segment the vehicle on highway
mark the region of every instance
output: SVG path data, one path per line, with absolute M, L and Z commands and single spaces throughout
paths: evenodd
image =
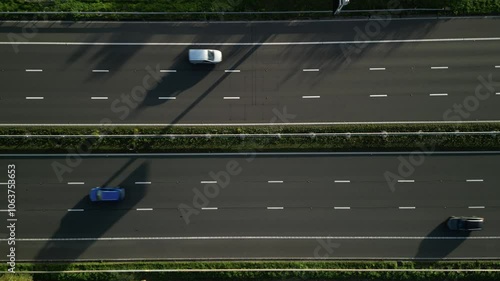
M 91 189 L 89 196 L 91 201 L 93 202 L 108 201 L 120 201 L 124 199 L 125 195 L 125 191 L 123 188 L 117 187 L 96 187 Z
M 222 60 L 222 55 L 221 51 L 217 50 L 205 49 L 190 49 L 189 52 L 189 61 L 194 64 L 216 64 L 221 62 Z
M 484 218 L 472 216 L 473 217 L 457 216 L 453 216 L 448 219 L 447 224 L 447 225 L 450 230 L 469 231 L 477 231 L 482 230 L 483 225 L 484 221 Z

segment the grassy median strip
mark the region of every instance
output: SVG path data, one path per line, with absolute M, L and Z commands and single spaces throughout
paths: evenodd
M 423 262 L 409 261 L 388 261 L 384 262 L 356 261 L 316 261 L 306 262 L 302 261 L 286 262 L 273 261 L 247 262 L 241 262 L 135 262 L 123 263 L 105 262 L 62 264 L 64 263 L 40 263 L 36 264 L 24 263 L 18 263 L 16 269 L 18 274 L 12 275 L 6 274 L 0 278 L 1 281 L 8 280 L 25 281 L 29 280 L 44 281 L 61 281 L 65 280 L 78 281 L 100 280 L 113 281 L 119 281 L 145 280 L 149 281 L 180 280 L 354 280 L 427 280 L 499 280 L 500 272 L 490 271 L 437 271 L 439 270 L 496 269 L 500 268 L 500 261 Z M 89 272 L 67 273 L 30 273 L 20 274 L 24 271 L 62 271 L 85 270 L 163 270 L 187 270 L 192 269 L 205 271 L 185 272 Z M 300 271 L 274 271 L 277 269 L 292 269 Z M 316 269 L 334 269 L 337 271 L 320 271 Z M 250 271 L 257 269 L 271 269 L 268 271 Z M 20 279 L 8 279 L 16 275 Z M 7 270 L 6 266 L 2 265 L 1 270 Z M 399 271 L 381 271 L 386 269 Z M 226 271 L 209 271 L 217 269 Z
M 462 150 L 500 150 L 500 123 L 476 123 L 474 124 L 421 124 L 399 125 L 342 125 L 320 126 L 266 126 L 244 127 L 145 127 L 138 128 L 126 127 L 46 127 L 0 128 L 0 153 L 62 153 L 75 152 L 84 153 L 89 152 L 98 153 L 129 152 L 144 153 L 167 152 L 221 152 L 254 151 L 258 152 L 275 151 L 303 152 L 316 151 L 394 151 L 439 150 L 447 151 Z M 387 132 L 420 132 L 453 132 L 445 135 L 354 135 L 354 133 Z M 202 136 L 194 137 L 183 137 L 165 136 L 165 134 L 197 134 Z M 337 136 L 320 136 L 312 133 L 345 133 Z M 249 137 L 243 134 L 274 134 L 271 136 Z M 130 137 L 97 137 L 99 135 L 133 135 Z M 455 134 L 458 132 L 485 132 L 482 134 Z M 305 136 L 285 136 L 280 134 L 301 133 Z M 238 134 L 232 137 L 217 137 L 218 134 Z M 56 138 L 37 137 L 37 135 L 56 135 Z M 79 135 L 76 137 L 64 137 L 64 135 Z M 141 136 L 141 134 L 155 135 L 151 137 Z M 90 135 L 95 137 L 81 136 L 80 135 Z
M 265 12 L 288 11 L 327 11 L 332 10 L 335 2 L 331 0 L 245 0 L 201 0 L 179 1 L 149 0 L 39 0 L 35 1 L 3 0 L 0 4 L 0 12 L 15 11 L 35 12 L 42 11 L 50 12 L 59 11 L 72 11 L 77 13 L 70 15 L 47 15 L 46 19 L 94 19 L 125 20 L 206 20 L 277 19 L 308 18 L 327 17 L 331 14 L 257 14 L 253 13 L 237 15 L 209 15 L 205 14 L 197 15 L 180 14 L 170 15 L 122 15 L 114 14 L 86 15 L 77 12 L 205 12 Z M 397 8 L 402 9 L 425 8 L 441 9 L 446 8 L 450 9 L 439 13 L 456 14 L 490 14 L 500 12 L 500 2 L 496 0 L 366 0 L 362 1 L 352 1 L 345 9 L 357 10 Z M 0 15 L 4 19 L 26 19 L 27 15 Z M 419 12 L 404 12 L 404 14 L 414 14 Z M 44 16 L 36 16 L 41 19 Z

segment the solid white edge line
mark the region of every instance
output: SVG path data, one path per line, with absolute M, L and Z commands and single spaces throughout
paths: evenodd
M 319 69 L 303 69 L 303 72 L 319 72 Z
M 448 96 L 448 93 L 432 93 L 434 94 L 429 94 L 429 96 Z
M 164 69 L 160 70 L 160 73 L 174 73 L 178 71 L 176 70 L 162 70 Z
M 68 209 L 68 212 L 80 212 L 84 211 L 84 209 Z
M 12 42 L 0 41 L 0 45 L 45 45 L 80 46 L 212 46 L 216 45 L 227 46 L 277 46 L 300 45 L 331 45 L 354 44 L 371 44 L 394 43 L 423 43 L 446 42 L 457 42 L 500 41 L 500 37 L 479 37 L 475 38 L 472 37 L 468 38 L 452 38 L 430 39 L 410 39 L 388 40 L 372 40 L 365 41 L 361 40 L 345 41 L 313 41 L 291 42 L 245 42 L 241 43 L 215 42 L 203 42 L 195 43 L 191 42 L 171 43 L 155 43 L 133 42 L 45 42 L 22 42 L 18 41 Z
M 280 183 L 279 184 L 284 183 L 284 181 L 275 180 L 271 180 L 267 182 L 270 184 Z
M 158 97 L 159 100 L 176 100 L 176 97 L 170 97 L 167 96 L 163 97 Z
M 43 72 L 43 69 L 25 69 L 25 72 Z
M 485 180 L 481 179 L 467 179 L 466 182 L 482 182 Z
M 199 183 L 204 184 L 215 184 L 218 182 L 216 181 L 202 181 Z
M 389 95 L 385 94 L 374 94 L 372 95 L 369 96 L 373 98 L 383 97 L 387 97 Z
M 109 71 L 110 70 L 95 69 L 93 69 L 92 72 L 95 73 L 108 73 Z
M 241 71 L 239 70 L 225 70 L 226 73 L 238 73 Z
M 385 68 L 369 68 L 370 71 L 384 71 L 387 69 Z
M 0 127 L 11 127 L 15 126 L 34 127 L 55 127 L 53 126 L 66 127 L 72 126 L 81 127 L 97 126 L 106 127 L 135 127 L 139 126 L 152 127 L 160 127 L 165 126 L 178 127 L 213 126 L 211 127 L 230 126 L 297 126 L 316 125 L 320 126 L 327 125 L 359 125 L 382 124 L 398 124 L 400 125 L 415 124 L 480 124 L 499 123 L 500 120 L 476 120 L 470 121 L 466 120 L 460 121 L 421 121 L 408 120 L 404 121 L 374 121 L 376 122 L 361 121 L 357 122 L 353 121 L 347 121 L 343 122 L 339 121 L 311 122 L 286 122 L 280 123 L 281 122 L 242 123 L 0 123 Z
M 153 211 L 153 208 L 138 208 L 135 210 L 140 211 Z
M 135 182 L 136 185 L 149 185 L 153 182 Z
M 486 207 L 484 206 L 470 206 L 467 208 L 472 209 L 483 209 Z
M 349 183 L 352 181 L 348 180 L 334 180 L 334 183 Z
M 239 97 L 223 97 L 224 100 L 238 100 L 241 98 Z
M 35 97 L 31 96 L 33 97 L 25 97 L 26 100 L 42 100 L 45 98 L 43 97 Z
M 411 209 L 412 210 L 417 208 L 413 206 L 406 206 L 408 207 L 405 206 L 403 207 L 397 207 L 401 210 L 410 210 Z
M 85 182 L 67 182 L 68 185 L 81 185 L 85 184 Z
M 303 99 L 318 99 L 321 97 L 319 96 L 302 96 Z
M 108 97 L 100 96 L 94 96 L 96 97 L 91 97 L 91 100 L 108 100 Z
M 500 236 L 198 236 L 200 237 L 190 236 L 181 237 L 179 236 L 165 237 L 92 237 L 70 238 L 15 238 L 19 241 L 41 242 L 54 241 L 115 241 L 138 240 L 244 240 L 314 240 L 321 239 L 344 240 L 500 240 Z M 0 238 L 0 241 L 8 241 L 10 238 Z
M 448 67 L 446 66 L 439 66 L 437 67 L 431 67 L 432 70 L 441 70 L 448 69 Z
M 283 207 L 267 207 L 267 210 L 282 210 L 285 208 Z
M 201 210 L 218 210 L 218 207 L 202 207 Z
M 334 207 L 335 210 L 349 210 L 352 208 L 348 207 Z
M 416 181 L 414 180 L 398 180 L 399 183 L 413 183 Z

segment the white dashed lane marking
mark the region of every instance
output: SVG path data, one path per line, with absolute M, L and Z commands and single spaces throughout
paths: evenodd
M 66 184 L 71 185 L 82 185 L 86 183 L 84 182 L 69 182 Z
M 438 66 L 436 67 L 431 67 L 432 70 L 445 70 L 449 68 L 446 66 Z
M 84 211 L 84 209 L 68 209 L 68 212 L 80 212 Z
M 95 69 L 91 71 L 94 73 L 107 73 L 110 71 L 108 70 Z
M 334 180 L 335 183 L 350 183 L 350 180 Z
M 482 182 L 485 180 L 481 179 L 467 179 L 466 182 Z
M 404 207 L 399 207 L 400 210 L 412 210 L 417 208 L 413 206 L 402 206 Z
M 441 96 L 448 96 L 448 94 L 446 93 L 432 93 L 434 94 L 430 94 L 428 95 L 432 97 Z
M 369 96 L 372 98 L 377 98 L 386 97 L 389 95 L 385 94 L 374 94 Z
M 398 180 L 399 183 L 413 183 L 416 181 L 414 180 Z
M 271 180 L 269 181 L 268 182 L 268 183 L 273 184 L 280 184 L 284 182 L 285 181 Z
M 98 96 L 100 97 L 91 97 L 92 100 L 108 100 L 108 97 L 102 96 Z
M 136 185 L 149 185 L 152 183 L 150 182 L 135 182 Z
M 268 210 L 282 210 L 285 208 L 283 207 L 267 207 Z
M 335 210 L 350 210 L 350 207 L 334 207 Z
M 163 69 L 159 71 L 162 73 L 174 73 L 178 71 L 176 70 L 165 70 Z
M 42 100 L 45 98 L 43 97 L 26 97 L 26 100 Z
M 158 97 L 159 100 L 176 100 L 176 97 Z
M 138 208 L 135 210 L 140 211 L 153 211 L 153 208 Z
M 320 70 L 318 69 L 303 69 L 303 72 L 317 72 Z
M 215 184 L 218 182 L 216 181 L 202 181 L 199 183 L 204 184 Z
M 218 210 L 218 207 L 203 207 L 200 209 L 205 210 Z
M 225 70 L 226 73 L 239 73 L 242 71 L 238 70 Z
M 241 98 L 239 97 L 223 97 L 224 100 L 238 100 Z
M 369 68 L 370 71 L 384 71 L 387 69 L 385 68 Z
M 43 72 L 43 69 L 27 69 L 24 71 L 29 72 Z
M 318 99 L 321 97 L 319 96 L 302 96 L 303 99 Z
M 472 209 L 483 209 L 486 207 L 484 206 L 470 206 L 467 208 Z

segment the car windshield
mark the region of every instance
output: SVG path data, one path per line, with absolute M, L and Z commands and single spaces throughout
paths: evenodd
M 213 61 L 214 59 L 214 51 L 209 50 L 208 53 L 208 59 L 209 61 Z

